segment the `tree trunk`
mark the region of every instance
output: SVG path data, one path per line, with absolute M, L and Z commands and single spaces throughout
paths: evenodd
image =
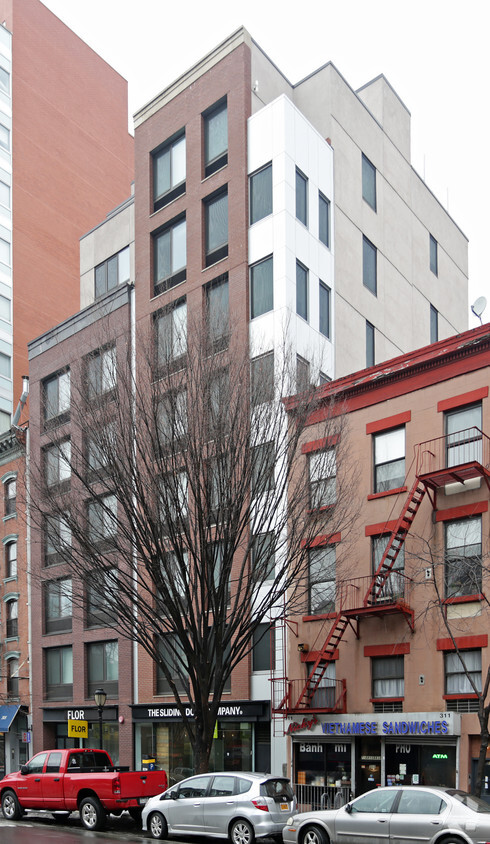
M 476 775 L 474 783 L 472 783 L 472 793 L 479 797 L 481 795 L 484 778 L 485 765 L 487 760 L 487 750 L 489 742 L 489 736 L 488 725 L 490 708 L 487 706 L 479 713 L 480 731 L 480 749 Z

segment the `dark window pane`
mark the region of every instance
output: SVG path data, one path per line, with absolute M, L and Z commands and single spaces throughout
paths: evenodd
M 324 283 L 320 281 L 319 286 L 319 329 L 322 334 L 328 338 L 330 338 L 330 290 Z
M 363 283 L 375 296 L 377 293 L 377 251 L 375 246 L 365 237 L 363 237 Z
M 296 263 L 296 306 L 298 315 L 302 317 L 303 319 L 308 320 L 308 270 L 298 260 Z
M 366 320 L 366 367 L 373 366 L 375 363 L 375 330 L 373 325 Z
M 319 238 L 321 242 L 328 247 L 330 246 L 330 201 L 319 192 Z
M 307 225 L 307 207 L 308 179 L 296 168 L 296 217 L 305 225 Z
M 362 195 L 364 200 L 376 211 L 376 169 L 372 163 L 367 159 L 365 155 L 362 155 Z
M 272 213 L 272 164 L 269 164 L 261 170 L 254 174 L 250 178 L 250 223 L 251 225 Z
M 273 258 L 269 257 L 250 268 L 250 279 L 251 289 L 250 293 L 251 305 L 251 318 L 254 318 L 273 309 Z
M 434 237 L 430 234 L 430 269 L 437 277 L 438 273 L 438 244 Z

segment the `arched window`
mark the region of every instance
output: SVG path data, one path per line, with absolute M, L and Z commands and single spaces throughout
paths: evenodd
M 9 541 L 5 542 L 5 578 L 17 578 L 17 543 L 16 539 L 12 539 Z
M 19 698 L 19 660 L 15 657 L 7 659 L 7 695 L 11 698 Z
M 7 638 L 14 638 L 18 636 L 18 603 L 17 599 L 11 599 L 6 602 L 7 630 Z

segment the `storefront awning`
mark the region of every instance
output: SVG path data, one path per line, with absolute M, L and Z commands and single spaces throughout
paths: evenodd
M 15 717 L 19 709 L 19 705 L 0 705 L 0 733 L 4 733 L 8 732 L 13 720 Z

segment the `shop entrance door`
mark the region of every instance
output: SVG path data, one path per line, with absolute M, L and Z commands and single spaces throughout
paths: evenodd
M 487 761 L 485 765 L 483 781 L 482 786 L 481 796 L 486 802 L 490 803 L 490 761 Z M 471 768 L 471 783 L 472 791 L 476 779 L 478 760 L 476 759 L 472 759 Z
M 356 742 L 356 787 L 355 792 L 357 796 L 377 787 L 381 784 L 381 745 L 380 738 L 376 736 L 362 736 Z

